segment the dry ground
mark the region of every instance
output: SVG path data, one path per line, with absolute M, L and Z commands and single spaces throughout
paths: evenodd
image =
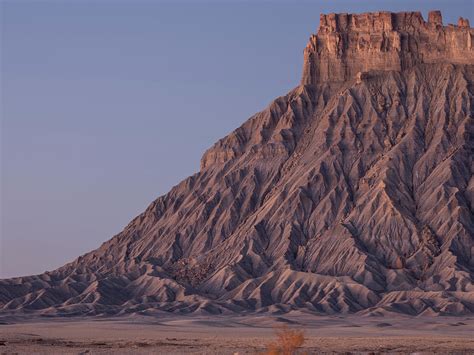
M 0 353 L 75 354 L 97 353 L 102 354 L 133 353 L 192 354 L 251 354 L 263 352 L 268 344 L 274 339 L 275 326 L 285 324 L 298 329 L 304 329 L 306 338 L 303 349 L 309 353 L 349 352 L 354 353 L 443 353 L 474 354 L 474 317 L 365 317 L 351 316 L 339 317 L 317 316 L 300 313 L 277 316 L 181 316 L 159 315 L 155 317 L 97 318 L 82 319 L 78 318 L 59 319 L 0 317 Z

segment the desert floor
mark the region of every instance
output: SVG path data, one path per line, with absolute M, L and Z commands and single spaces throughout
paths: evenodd
M 176 316 L 159 314 L 153 317 L 135 316 L 112 318 L 44 318 L 0 316 L 0 353 L 75 354 L 97 353 L 102 354 L 152 353 L 169 354 L 251 354 L 264 352 L 268 343 L 275 339 L 275 328 L 285 324 L 289 327 L 304 330 L 306 340 L 302 349 L 308 353 L 317 353 L 348 352 L 356 354 L 375 353 L 441 353 L 474 354 L 474 317 L 419 317 L 317 316 L 300 313 L 275 316 L 264 315 L 224 316 Z

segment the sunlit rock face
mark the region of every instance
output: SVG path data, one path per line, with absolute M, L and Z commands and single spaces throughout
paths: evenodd
M 56 270 L 39 275 L 0 281 L 0 312 L 34 312 L 53 315 L 83 315 L 137 313 L 152 314 L 157 310 L 181 313 L 282 312 L 300 309 L 317 313 L 349 313 L 466 314 L 474 312 L 474 124 L 473 120 L 474 72 L 473 30 L 462 17 L 457 25 L 443 26 L 440 12 L 431 12 L 427 23 L 418 12 L 396 13 L 381 12 L 356 15 L 348 14 L 322 15 L 318 33 L 312 36 L 304 52 L 304 71 L 301 85 L 271 103 L 213 146 L 203 155 L 199 172 L 176 185 L 169 193 L 158 198 L 120 233 L 95 250 Z
M 422 63 L 441 63 L 472 64 L 474 57 L 472 47 L 474 36 L 474 30 L 469 27 L 469 23 L 467 19 L 460 18 L 457 26 L 451 25 L 443 26 L 441 12 L 432 10 L 429 14 L 428 22 L 424 21 L 422 15 L 418 12 L 406 12 L 396 13 L 384 12 L 357 14 L 337 14 L 321 15 L 319 28 L 316 35 L 312 35 L 304 52 L 304 74 L 302 80 L 302 84 L 312 84 L 328 81 L 344 81 L 352 79 L 359 72 L 366 72 L 372 70 L 405 70 Z

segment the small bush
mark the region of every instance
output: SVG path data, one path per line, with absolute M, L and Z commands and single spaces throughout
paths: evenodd
M 298 349 L 303 345 L 305 340 L 303 331 L 299 330 L 291 329 L 286 325 L 276 328 L 275 331 L 277 340 L 269 344 L 267 352 L 268 355 L 293 355 L 297 354 Z

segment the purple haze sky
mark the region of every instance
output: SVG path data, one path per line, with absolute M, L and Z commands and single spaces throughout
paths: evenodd
M 56 268 L 95 248 L 118 232 L 153 200 L 185 177 L 197 171 L 201 154 L 218 139 L 231 131 L 278 96 L 282 95 L 298 84 L 301 73 L 303 51 L 310 34 L 316 31 L 320 12 L 360 12 L 382 10 L 421 10 L 426 20 L 429 9 L 442 9 L 445 24 L 456 22 L 459 15 L 473 19 L 473 1 L 384 1 L 243 2 L 219 1 L 210 2 L 108 1 L 3 1 L 1 5 L 1 189 L 0 278 L 39 273 Z

